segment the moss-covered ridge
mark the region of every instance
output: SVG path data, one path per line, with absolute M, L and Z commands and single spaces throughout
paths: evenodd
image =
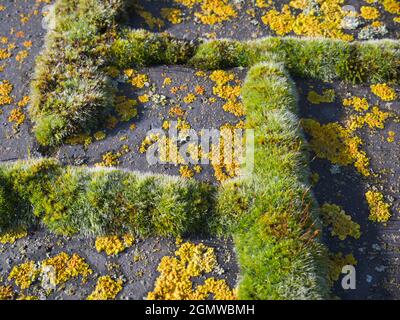
M 28 228 L 41 223 L 51 231 L 60 234 L 69 235 L 78 233 L 88 235 L 122 234 L 127 232 L 140 236 L 182 236 L 186 234 L 206 232 L 213 201 L 214 188 L 206 184 L 171 176 L 144 174 L 114 169 L 62 166 L 56 159 L 37 159 L 0 165 L 0 232 L 20 228 Z

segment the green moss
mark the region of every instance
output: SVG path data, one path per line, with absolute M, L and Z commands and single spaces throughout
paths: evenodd
M 52 232 L 69 235 L 79 233 L 87 235 L 120 234 L 130 232 L 138 236 L 182 236 L 188 233 L 207 232 L 207 225 L 213 206 L 214 188 L 196 181 L 159 175 L 142 175 L 130 172 L 117 170 L 80 168 L 64 166 L 52 158 L 32 161 L 20 161 L 13 164 L 2 165 L 4 176 L 8 178 L 9 190 L 19 197 L 22 202 L 29 204 L 24 208 L 20 208 L 18 215 L 10 216 L 12 203 L 5 189 L 0 188 L 0 199 L 4 205 L 0 217 L 0 229 L 10 223 L 29 225 L 34 219 L 39 220 Z
M 176 39 L 166 33 L 156 34 L 143 30 L 130 30 L 124 29 L 121 33 L 118 39 L 113 42 L 111 49 L 111 57 L 115 65 L 121 68 L 125 68 L 158 64 L 185 64 L 193 54 L 195 45 L 191 42 Z
M 242 97 L 246 108 L 248 123 L 255 131 L 255 164 L 252 182 L 255 191 L 253 203 L 247 215 L 240 219 L 239 225 L 234 234 L 238 257 L 242 272 L 242 280 L 239 287 L 239 297 L 243 299 L 316 299 L 328 297 L 328 287 L 326 281 L 326 270 L 327 262 L 323 247 L 318 238 L 320 227 L 316 210 L 316 205 L 307 185 L 309 172 L 305 169 L 307 162 L 302 134 L 298 130 L 298 122 L 294 113 L 297 108 L 294 85 L 286 73 L 282 64 L 270 63 L 259 64 L 250 69 L 242 90 Z

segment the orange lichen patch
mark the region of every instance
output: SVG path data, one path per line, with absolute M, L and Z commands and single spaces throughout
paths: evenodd
M 26 50 L 23 50 L 19 51 L 15 57 L 16 61 L 21 62 L 22 62 L 28 57 L 29 53 L 30 52 Z
M 119 280 L 115 281 L 109 276 L 103 276 L 98 279 L 95 290 L 88 296 L 87 300 L 113 300 L 123 288 L 122 283 L 123 285 L 123 281 L 119 279 Z
M 203 95 L 205 92 L 205 88 L 199 85 L 196 85 L 195 90 L 196 94 L 201 95 Z
M 93 272 L 83 258 L 76 254 L 72 254 L 70 257 L 66 252 L 61 252 L 61 253 L 51 258 L 44 260 L 41 265 L 43 271 L 45 269 L 51 269 L 54 273 L 54 278 L 53 280 L 55 285 L 61 284 L 66 282 L 73 278 L 81 276 L 85 283 L 87 278 Z
M 374 20 L 378 18 L 379 18 L 380 14 L 378 9 L 370 6 L 362 6 L 360 9 L 361 16 L 365 19 L 368 20 Z
M 195 15 L 203 24 L 212 25 L 226 21 L 231 19 L 237 17 L 237 13 L 231 4 L 229 4 L 228 0 L 205 0 L 196 2 L 201 3 L 200 10 L 199 12 L 195 12 Z
M 374 106 L 371 111 L 362 116 L 351 116 L 347 122 L 347 126 L 349 131 L 353 131 L 361 128 L 365 126 L 363 125 L 367 125 L 371 129 L 383 129 L 386 121 L 391 115 L 389 112 L 385 112 L 380 110 L 377 106 Z
M 228 102 L 223 105 L 223 110 L 231 113 L 238 117 L 241 117 L 245 115 L 245 111 L 244 106 L 241 102 L 230 100 Z
M 350 215 L 347 215 L 343 209 L 337 205 L 334 204 L 324 203 L 321 208 L 322 218 L 325 226 L 332 226 L 331 235 L 334 236 L 338 236 L 340 240 L 345 240 L 347 236 L 355 237 L 355 239 L 359 239 L 361 234 L 360 231 L 360 225 L 353 221 L 352 220 Z
M 176 106 L 174 107 L 172 107 L 169 111 L 169 115 L 172 116 L 182 117 L 185 116 L 186 112 L 186 111 L 181 108 L 182 107 Z
M 385 82 L 384 84 L 380 84 L 372 85 L 370 86 L 372 93 L 379 97 L 380 98 L 384 101 L 392 101 L 396 99 L 397 97 L 395 90 L 387 85 Z
M 181 166 L 179 170 L 179 172 L 182 178 L 184 178 L 188 179 L 193 177 L 194 175 L 194 171 L 189 168 L 189 166 Z
M 124 69 L 124 74 L 128 77 L 128 81 L 135 87 L 138 88 L 142 88 L 149 83 L 149 79 L 147 75 L 146 74 L 142 74 L 136 73 L 136 71 L 132 69 L 126 69 L 125 71 Z
M 202 285 L 198 285 L 195 289 L 192 280 L 193 277 L 198 277 L 206 273 L 212 272 L 217 267 L 217 261 L 213 248 L 208 247 L 201 243 L 197 245 L 186 241 L 175 253 L 176 257 L 163 257 L 157 269 L 161 274 L 156 281 L 154 290 L 148 294 L 147 299 L 152 300 L 203 300 L 209 298 L 213 295 L 214 299 L 225 300 L 231 300 L 236 298 L 235 291 L 230 289 L 224 280 L 217 280 L 213 278 L 208 278 Z
M 23 44 L 24 47 L 27 48 L 31 48 L 32 46 L 32 41 L 24 41 Z
M 355 96 L 354 97 L 348 98 L 343 99 L 343 105 L 346 106 L 350 106 L 354 108 L 355 110 L 360 112 L 363 111 L 367 111 L 369 108 L 369 104 L 366 98 L 362 98 Z
M 216 84 L 213 88 L 213 94 L 227 101 L 223 106 L 224 111 L 229 112 L 239 117 L 245 115 L 245 110 L 243 105 L 239 99 L 240 95 L 241 87 L 240 85 L 230 85 L 229 83 L 233 81 L 236 83 L 240 82 L 236 79 L 234 74 L 223 70 L 215 70 L 210 75 L 210 79 Z
M 330 254 L 329 258 L 328 273 L 328 280 L 331 286 L 335 283 L 334 282 L 338 280 L 342 271 L 342 268 L 347 265 L 353 265 L 353 266 L 357 265 L 357 261 L 352 254 L 349 254 L 345 256 L 340 252 L 335 254 Z
M 25 96 L 17 103 L 18 107 L 24 107 L 28 105 L 30 101 L 30 97 L 29 96 Z
M 391 216 L 390 209 L 390 205 L 384 202 L 384 197 L 382 193 L 370 190 L 371 191 L 366 192 L 365 196 L 370 209 L 369 220 L 376 222 L 380 222 L 384 223 L 388 221 L 389 220 Z
M 240 123 L 235 126 L 229 124 L 223 125 L 220 129 L 220 136 L 219 143 L 211 145 L 211 151 L 209 155 L 216 179 L 221 182 L 240 175 L 241 163 L 241 157 L 243 154 L 243 139 L 234 138 L 234 130 L 240 128 Z
M 349 14 L 341 9 L 344 1 L 345 0 L 316 0 L 320 7 L 319 14 L 315 13 L 313 10 L 307 12 L 306 10 L 299 14 L 293 13 L 289 5 L 284 5 L 280 12 L 275 9 L 270 10 L 262 17 L 262 21 L 280 36 L 283 36 L 293 32 L 298 35 L 314 37 L 323 36 L 321 37 L 335 38 L 347 41 L 353 40 L 353 36 L 349 34 L 345 34 L 342 29 L 341 24 L 344 17 Z
M 4 286 L 0 285 L 0 300 L 12 300 L 14 297 L 14 293 L 11 286 Z
M 17 108 L 12 110 L 11 111 L 7 121 L 15 123 L 16 128 L 17 127 L 24 123 L 26 117 L 22 110 L 20 108 Z
M 317 156 L 328 160 L 335 164 L 346 165 L 354 164 L 354 165 L 359 172 L 365 176 L 371 175 L 368 169 L 369 164 L 369 160 L 365 152 L 360 150 L 360 146 L 362 145 L 362 140 L 357 136 L 352 135 L 352 131 L 345 128 L 338 123 L 334 122 L 323 125 L 312 119 L 303 119 L 302 122 L 304 128 L 307 133 L 311 135 L 310 146 Z
M 325 89 L 324 91 L 323 89 L 322 95 L 314 91 L 313 90 L 308 92 L 307 99 L 309 102 L 313 104 L 330 103 L 334 102 L 335 98 L 335 91 L 332 89 Z
M 115 98 L 115 109 L 119 116 L 120 116 L 120 120 L 125 122 L 128 121 L 137 116 L 138 112 L 136 108 L 137 104 L 138 104 L 136 100 L 134 99 L 129 99 L 125 96 L 119 96 Z
M 15 284 L 18 286 L 22 289 L 28 289 L 35 280 L 36 280 L 40 273 L 40 271 L 36 266 L 35 262 L 33 261 L 29 261 L 25 263 L 24 263 L 14 266 L 10 273 L 8 277 L 8 280 L 15 280 Z
M 0 5 L 0 12 L 3 11 L 7 10 L 6 9 L 6 7 L 4 5 Z
M 19 38 L 24 38 L 25 37 L 25 33 L 22 31 L 17 31 L 15 34 L 16 37 Z
M 182 11 L 178 9 L 174 8 L 162 8 L 161 11 L 161 16 L 173 24 L 178 24 L 182 23 Z
M 121 237 L 117 236 L 108 236 L 98 237 L 95 241 L 95 247 L 98 252 L 100 252 L 104 251 L 108 255 L 116 255 L 122 252 L 133 245 L 135 239 L 131 236 L 131 235 L 127 234 Z
M 27 231 L 25 230 L 21 230 L 19 231 L 15 231 L 7 232 L 0 234 L 0 243 L 3 244 L 8 244 L 6 243 L 12 244 L 16 242 L 18 240 L 23 238 L 27 236 Z
M 11 91 L 12 93 L 13 88 L 12 84 L 6 80 L 2 80 L 4 81 L 0 81 L 0 106 L 4 105 L 11 104 L 13 100 L 10 96 Z

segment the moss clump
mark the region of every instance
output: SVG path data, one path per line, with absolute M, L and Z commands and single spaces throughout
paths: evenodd
M 18 215 L 5 211 L 1 217 L 4 227 L 15 225 L 29 226 L 38 220 L 55 233 L 66 234 L 82 233 L 87 235 L 122 234 L 130 233 L 140 236 L 158 235 L 167 236 L 176 236 L 191 232 L 200 232 L 205 230 L 212 207 L 215 189 L 211 186 L 196 181 L 158 175 L 142 175 L 131 172 L 98 168 L 94 169 L 70 167 L 65 167 L 52 158 L 32 161 L 22 161 L 12 164 L 1 164 L 0 169 L 8 186 L 4 191 L 14 193 L 26 207 L 19 205 Z M 13 202 L 8 202 L 11 209 Z M 7 194 L 6 203 L 10 200 Z
M 342 271 L 342 268 L 347 265 L 353 265 L 353 266 L 357 265 L 357 261 L 352 254 L 348 254 L 344 256 L 343 253 L 339 252 L 340 253 L 332 254 L 332 252 L 329 256 L 329 270 L 328 277 L 330 286 L 333 286 L 334 282 L 338 280 Z
M 55 3 L 54 11 L 47 17 L 54 26 L 46 36 L 46 45 L 41 55 L 37 58 L 34 77 L 31 86 L 31 98 L 32 102 L 30 112 L 34 125 L 34 131 L 39 143 L 45 146 L 54 146 L 60 144 L 68 136 L 94 129 L 102 123 L 110 111 L 113 104 L 112 97 L 113 86 L 105 69 L 108 62 L 107 57 L 109 52 L 116 20 L 123 10 L 124 6 L 124 0 L 110 1 L 88 0 L 60 0 Z
M 127 30 L 122 30 L 119 36 L 113 43 L 111 47 L 111 57 L 115 65 L 123 69 L 140 66 L 144 66 L 158 64 L 182 64 L 188 61 L 193 54 L 195 47 L 194 43 L 176 39 L 166 33 L 156 34 L 143 30 Z
M 297 110 L 294 85 L 281 65 L 277 63 L 261 63 L 250 69 L 242 90 L 242 95 L 247 115 L 247 127 L 255 129 L 254 170 L 248 189 L 253 190 L 249 212 L 238 221 L 234 235 L 238 258 L 242 271 L 242 278 L 239 288 L 239 299 L 316 299 L 327 297 L 329 290 L 326 282 L 327 262 L 324 249 L 318 239 L 319 229 L 317 212 L 314 210 L 316 205 L 307 185 L 309 172 L 305 168 L 306 160 L 303 137 L 299 131 L 297 121 L 294 114 Z

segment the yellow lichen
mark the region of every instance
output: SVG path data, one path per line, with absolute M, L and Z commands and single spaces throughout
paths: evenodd
M 26 230 L 21 230 L 19 231 L 13 231 L 0 234 L 0 243 L 3 244 L 7 244 L 7 243 L 11 244 L 20 239 L 26 237 L 28 233 L 27 232 Z
M 203 24 L 212 25 L 235 18 L 237 14 L 235 10 L 231 4 L 229 4 L 228 0 L 203 0 L 201 6 L 201 11 L 194 14 Z
M 12 93 L 13 88 L 12 84 L 8 81 L 6 80 L 2 80 L 4 81 L 0 81 L 0 106 L 4 105 L 11 104 L 13 100 L 10 96 L 11 91 Z
M 382 4 L 385 10 L 390 13 L 395 14 L 400 14 L 400 1 L 396 0 L 379 0 Z
M 389 112 L 385 112 L 380 110 L 378 106 L 374 106 L 371 111 L 361 116 L 350 116 L 347 122 L 347 126 L 349 131 L 353 131 L 361 128 L 367 125 L 371 129 L 383 129 L 386 121 L 391 115 Z
M 360 173 L 366 176 L 371 175 L 368 169 L 369 163 L 366 153 L 360 150 L 362 143 L 362 139 L 352 134 L 352 131 L 345 128 L 338 123 L 334 122 L 323 125 L 312 119 L 302 119 L 303 126 L 306 132 L 311 135 L 310 145 L 312 149 L 318 157 L 328 160 L 335 164 L 344 165 L 348 165 L 353 164 Z
M 8 277 L 8 280 L 15 280 L 15 284 L 21 288 L 22 289 L 28 289 L 35 280 L 36 280 L 40 273 L 40 271 L 36 266 L 35 262 L 33 261 L 28 261 L 28 262 L 20 264 L 13 267 Z
M 11 286 L 4 286 L 0 285 L 0 300 L 12 300 L 14 296 L 14 294 Z
M 193 169 L 192 171 L 189 167 L 190 166 L 181 166 L 179 170 L 179 172 L 182 178 L 184 178 L 188 179 L 193 177 L 194 175 Z
M 145 94 L 143 95 L 138 96 L 138 99 L 140 103 L 146 103 L 150 100 L 149 95 Z
M 388 134 L 387 140 L 389 143 L 393 143 L 395 140 L 396 133 L 392 131 L 389 131 Z
M 93 272 L 83 258 L 76 254 L 75 253 L 70 256 L 65 252 L 61 252 L 61 253 L 53 257 L 47 259 L 43 261 L 41 265 L 42 269 L 46 269 L 51 268 L 54 272 L 54 279 L 52 279 L 55 285 L 61 284 L 66 282 L 73 278 L 82 277 L 84 282 L 85 282 L 88 276 Z
M 354 97 L 348 98 L 343 99 L 343 105 L 346 106 L 352 106 L 355 110 L 360 112 L 363 111 L 367 111 L 369 108 L 369 104 L 367 99 L 366 98 L 362 98 L 355 96 Z
M 384 197 L 382 193 L 370 190 L 365 194 L 368 205 L 370 210 L 369 219 L 370 220 L 376 222 L 380 222 L 384 223 L 388 221 L 389 220 L 391 216 L 390 209 L 390 205 L 384 202 Z
M 15 124 L 15 126 L 19 126 L 25 122 L 26 117 L 22 110 L 20 108 L 16 108 L 12 110 L 11 111 L 7 121 L 12 122 L 16 123 Z
M 116 255 L 122 252 L 133 245 L 134 241 L 134 239 L 131 235 L 127 234 L 121 237 L 117 236 L 109 236 L 97 237 L 96 241 L 95 242 L 95 247 L 98 252 L 102 252 L 103 250 L 108 255 Z
M 195 95 L 191 93 L 188 94 L 188 95 L 184 97 L 183 101 L 187 104 L 193 103 L 197 99 Z
M 396 99 L 397 97 L 395 90 L 387 85 L 386 83 L 382 83 L 384 84 L 380 84 L 372 85 L 370 86 L 372 93 L 379 97 L 384 101 L 392 101 Z
M 213 93 L 217 96 L 227 101 L 223 106 L 224 111 L 229 112 L 239 117 L 245 115 L 244 105 L 239 100 L 240 95 L 241 87 L 240 85 L 230 85 L 229 83 L 233 81 L 240 82 L 236 79 L 234 74 L 226 71 L 220 70 L 216 70 L 211 73 L 210 78 L 216 84 L 213 88 Z
M 343 209 L 337 205 L 334 204 L 324 203 L 321 208 L 322 218 L 325 226 L 332 226 L 331 235 L 334 236 L 338 236 L 340 240 L 345 240 L 347 236 L 353 237 L 358 240 L 360 236 L 360 225 L 353 221 L 352 220 L 350 215 L 347 215 Z
M 148 300 L 201 300 L 206 299 L 213 295 L 214 299 L 229 300 L 236 298 L 235 292 L 231 290 L 224 280 L 217 280 L 213 278 L 208 278 L 204 283 L 194 288 L 192 281 L 192 277 L 199 277 L 205 273 L 209 273 L 213 271 L 217 265 L 217 261 L 213 248 L 208 247 L 201 243 L 197 245 L 186 241 L 175 253 L 177 257 L 163 257 L 157 269 L 161 274 L 156 281 L 154 290 L 148 294 Z
M 373 20 L 379 18 L 380 14 L 378 9 L 370 6 L 362 6 L 360 9 L 361 15 L 364 19 L 369 20 Z
M 87 300 L 113 300 L 123 288 L 122 283 L 123 285 L 123 281 L 119 279 L 119 280 L 115 281 L 109 276 L 103 276 L 98 279 L 95 290 L 88 296 Z
M 182 21 L 182 11 L 178 9 L 174 8 L 162 8 L 161 11 L 161 16 L 173 24 L 180 24 Z
M 345 0 L 316 0 L 320 7 L 318 14 L 312 10 L 308 12 L 305 10 L 298 15 L 293 13 L 289 5 L 285 4 L 280 12 L 275 9 L 270 10 L 262 17 L 262 21 L 280 36 L 283 36 L 293 32 L 298 35 L 314 37 L 322 37 L 335 38 L 347 41 L 353 40 L 353 36 L 349 34 L 344 33 L 341 26 L 343 18 L 350 14 L 341 9 L 344 1 Z
M 17 104 L 18 107 L 24 107 L 28 105 L 30 101 L 30 97 L 28 96 L 24 96 Z
M 108 152 L 103 155 L 102 156 L 102 162 L 96 164 L 96 166 L 107 167 L 114 167 L 118 165 L 119 163 L 119 158 L 122 156 L 121 153 L 117 152 L 118 153 L 114 153 L 110 151 L 111 152 Z

